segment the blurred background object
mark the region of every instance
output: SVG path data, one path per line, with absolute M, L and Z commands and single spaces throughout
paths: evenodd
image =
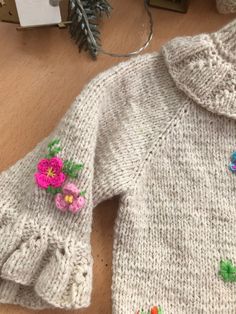
M 93 59 L 95 59 L 99 53 L 108 55 L 114 57 L 130 57 L 140 53 L 149 46 L 153 36 L 153 24 L 152 15 L 148 7 L 148 0 L 141 0 L 144 4 L 144 10 L 149 19 L 149 30 L 144 43 L 141 47 L 133 51 L 126 53 L 119 53 L 107 51 L 102 49 L 101 40 L 100 26 L 103 16 L 109 17 L 112 10 L 111 6 L 107 0 L 24 0 L 0 0 L 0 20 L 5 22 L 20 23 L 21 27 L 16 28 L 18 29 L 47 26 L 52 25 L 57 25 L 61 28 L 69 24 L 69 30 L 71 35 L 79 49 L 79 53 L 83 50 L 89 52 Z
M 15 0 L 0 0 L 0 21 L 5 22 L 14 23 L 19 24 L 20 22 L 16 6 Z M 62 17 L 62 21 L 67 21 L 68 13 L 68 4 L 69 0 L 62 0 L 60 1 L 59 2 L 61 15 Z
M 0 21 L 6 22 L 19 23 L 19 18 L 17 12 L 16 5 L 14 0 L 8 0 L 10 1 L 4 0 L 0 0 Z
M 112 9 L 107 0 L 46 0 L 43 4 L 42 0 L 33 1 L 29 0 L 0 0 L 0 21 L 7 22 L 16 23 L 21 25 L 20 29 L 28 27 L 35 27 L 53 25 L 57 25 L 60 27 L 65 27 L 65 25 L 70 24 L 69 30 L 72 38 L 74 39 L 80 51 L 84 50 L 89 51 L 92 57 L 96 58 L 101 46 L 99 25 L 103 16 L 109 16 Z M 59 13 L 60 12 L 61 16 L 59 19 Z M 42 16 L 38 15 L 42 12 Z M 60 10 L 58 11 L 58 4 Z
M 149 4 L 152 6 L 155 6 L 161 8 L 175 11 L 179 12 L 186 13 L 188 9 L 189 0 L 149 0 Z

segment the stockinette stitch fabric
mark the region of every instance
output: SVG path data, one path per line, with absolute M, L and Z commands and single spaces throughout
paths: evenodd
M 225 14 L 229 13 L 233 13 L 236 12 L 236 0 L 216 0 L 217 8 L 219 12 Z
M 235 193 L 236 176 L 228 168 L 231 154 L 236 148 L 236 75 L 236 20 L 216 33 L 174 39 L 162 48 L 161 52 L 138 57 L 122 63 L 100 75 L 89 84 L 75 101 L 54 132 L 23 159 L 0 176 L 0 268 L 1 272 L 0 291 L 0 302 L 14 303 L 33 308 L 57 307 L 66 308 L 78 308 L 88 306 L 90 301 L 92 273 L 92 262 L 90 247 L 92 208 L 104 200 L 119 195 L 119 210 L 115 228 L 112 293 L 114 314 L 131 314 L 142 308 L 147 309 L 156 304 L 160 304 L 165 314 L 214 313 L 236 313 L 235 303 L 236 287 L 234 282 L 225 282 L 218 272 L 221 260 L 230 260 L 236 265 L 236 248 L 234 242 L 236 236 Z M 62 212 L 57 209 L 52 196 L 34 184 L 34 176 L 38 162 L 43 158 L 48 143 L 55 138 L 59 139 L 63 150 L 57 155 L 63 159 L 70 159 L 86 165 L 75 182 L 81 189 L 86 191 L 86 206 L 78 213 Z
M 0 192 L 1 196 L 0 205 L 0 232 L 6 225 L 11 225 L 16 221 L 21 213 L 25 197 L 29 188 L 30 179 L 35 170 L 35 153 L 40 154 L 40 148 L 43 149 L 45 148 L 38 145 L 34 152 L 29 153 L 25 158 L 20 160 L 8 170 L 0 174 Z M 34 308 L 51 307 L 48 303 L 41 299 L 30 286 L 24 286 L 19 283 L 0 278 L 0 303 L 7 303 L 20 304 L 27 307 Z M 46 140 L 41 144 L 47 145 Z M 0 242 L 3 240 L 0 237 Z

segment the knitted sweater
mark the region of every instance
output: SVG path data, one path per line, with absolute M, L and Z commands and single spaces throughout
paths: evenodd
M 113 314 L 132 314 L 143 308 L 147 309 L 156 304 L 160 304 L 165 314 L 180 314 L 205 313 L 209 314 L 236 313 L 236 270 L 232 263 L 236 263 L 236 218 L 235 209 L 236 197 L 235 154 L 231 155 L 236 148 L 236 44 L 236 21 L 215 33 L 174 39 L 162 48 L 161 52 L 134 58 L 107 71 L 93 80 L 75 101 L 55 131 L 22 160 L 0 176 L 0 266 L 1 271 L 0 290 L 0 301 L 20 304 L 32 308 L 58 307 L 67 308 L 78 308 L 90 305 L 92 262 L 90 250 L 90 236 L 93 207 L 104 200 L 119 195 L 119 210 L 116 222 L 113 258 L 113 282 L 112 286 Z M 84 163 L 84 170 L 70 182 L 70 188 L 63 187 L 54 198 L 44 186 L 54 187 L 65 180 L 61 164 L 66 159 Z M 86 202 L 80 212 L 75 213 L 78 203 L 78 191 L 71 188 L 73 184 L 85 191 Z M 59 138 L 62 151 L 57 150 L 58 141 L 50 144 L 47 159 L 42 161 L 47 144 L 55 138 Z
M 236 12 L 236 0 L 216 0 L 217 8 L 219 12 L 225 14 L 229 13 L 233 13 Z

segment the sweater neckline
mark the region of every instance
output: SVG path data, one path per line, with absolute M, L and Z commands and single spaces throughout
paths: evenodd
M 210 34 L 203 34 L 191 37 L 180 37 L 170 41 L 161 49 L 170 74 L 178 88 L 182 90 L 189 97 L 206 109 L 214 113 L 236 119 L 236 20 L 230 23 L 218 31 Z

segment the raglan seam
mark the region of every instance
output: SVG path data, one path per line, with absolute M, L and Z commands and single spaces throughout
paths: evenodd
M 149 149 L 144 157 L 139 164 L 135 167 L 133 180 L 132 178 L 130 181 L 130 186 L 127 190 L 125 194 L 129 192 L 130 190 L 134 190 L 138 184 L 139 179 L 142 178 L 142 174 L 147 165 L 150 163 L 157 148 L 164 145 L 164 143 L 171 129 L 171 127 L 176 127 L 178 122 L 180 122 L 184 115 L 187 111 L 187 108 L 189 105 L 191 101 L 192 103 L 191 99 L 187 98 L 184 103 L 182 107 L 178 110 L 177 111 L 169 122 L 163 130 L 163 132 L 159 134 L 154 133 L 154 139 L 152 143 L 151 148 Z

